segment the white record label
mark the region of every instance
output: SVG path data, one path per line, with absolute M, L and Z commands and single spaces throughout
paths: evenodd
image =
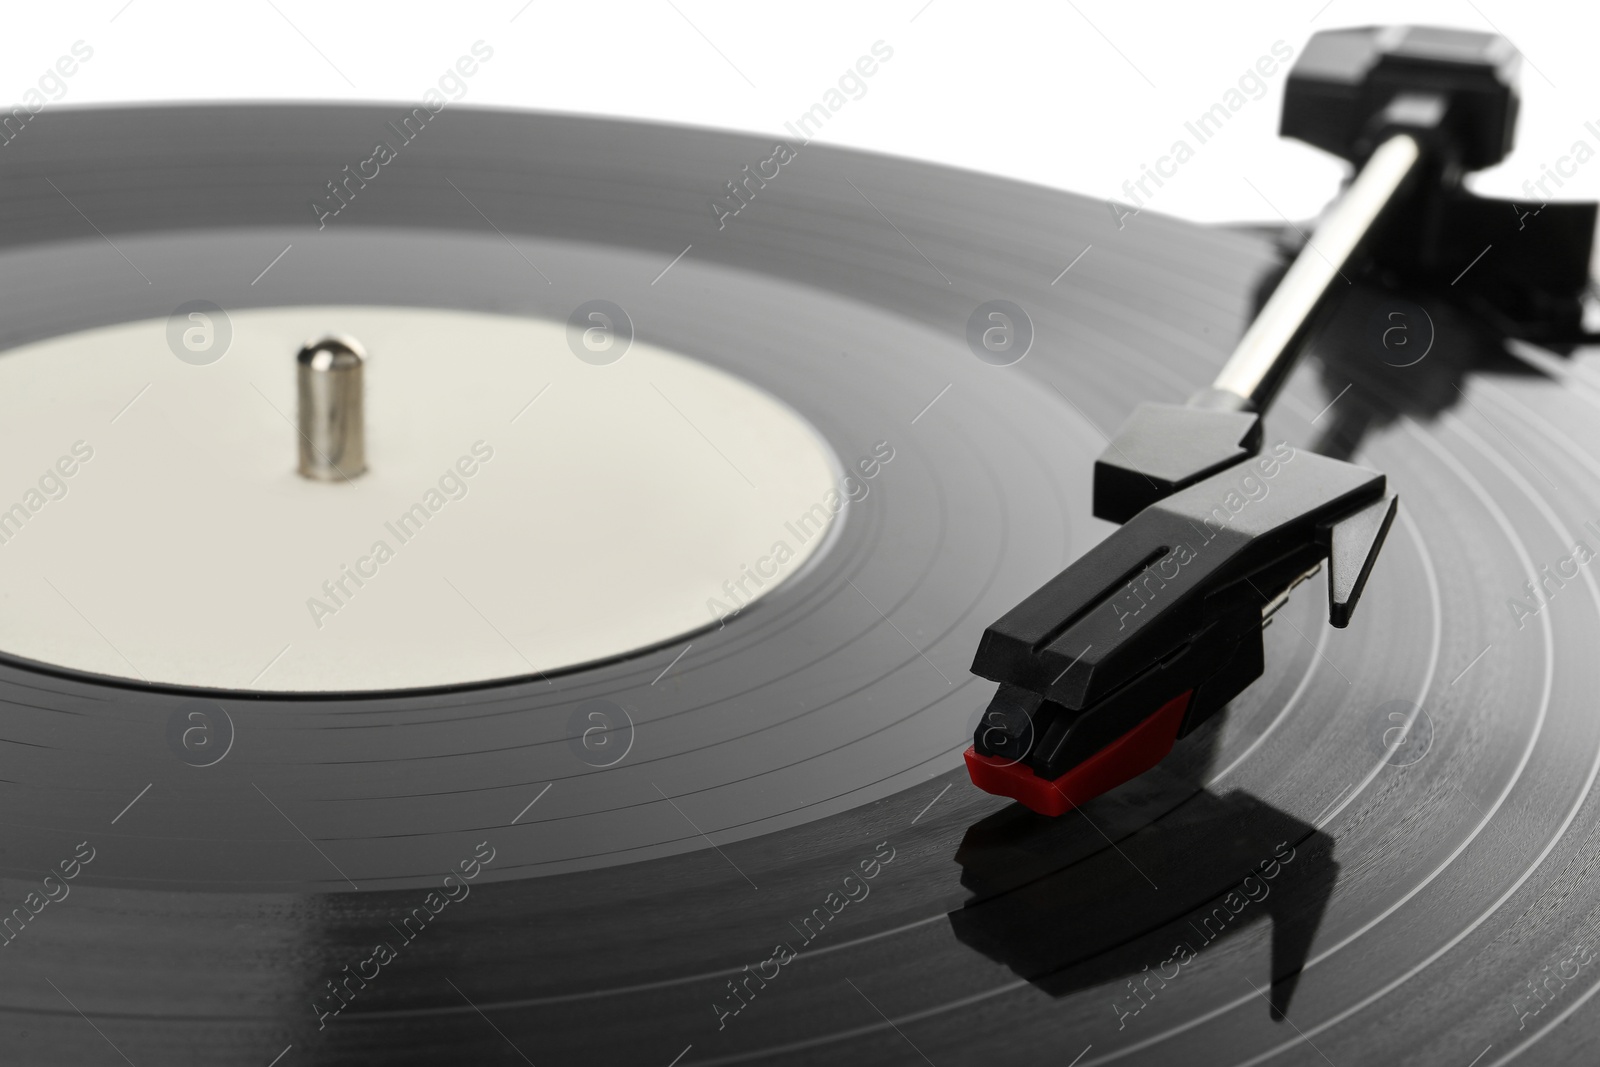
M 57 337 L 0 355 L 0 652 L 82 671 L 186 686 L 272 691 L 351 692 L 448 685 L 535 674 L 663 644 L 749 604 L 800 570 L 842 518 L 838 462 L 816 429 L 775 397 L 710 365 L 636 340 L 613 362 L 599 362 L 565 323 L 466 312 L 372 307 L 298 307 L 228 312 L 220 322 L 150 320 Z M 295 353 L 305 341 L 339 332 L 365 346 L 366 473 L 346 482 L 316 482 L 297 475 Z M 203 349 L 226 341 L 220 358 Z

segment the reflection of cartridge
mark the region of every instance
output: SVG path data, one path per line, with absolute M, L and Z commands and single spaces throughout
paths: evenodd
M 366 357 L 358 344 L 348 337 L 330 336 L 301 348 L 297 360 L 299 454 L 298 471 L 303 477 L 326 481 L 349 480 L 365 471 L 363 400 L 363 365 Z

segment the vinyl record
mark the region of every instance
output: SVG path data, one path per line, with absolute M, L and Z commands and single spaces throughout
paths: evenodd
M 1267 424 L 1268 438 L 1384 470 L 1404 504 L 1351 628 L 1334 631 L 1315 583 L 1299 590 L 1266 630 L 1267 674 L 1155 770 L 1065 817 L 1049 820 L 971 787 L 960 758 L 993 687 L 967 671 L 983 627 L 1113 529 L 1091 516 L 1089 472 L 1106 436 L 1141 399 L 1179 402 L 1210 381 L 1281 261 L 1274 235 L 1194 226 L 1021 183 L 809 144 L 588 118 L 448 109 L 373 171 L 363 166 L 400 116 L 383 107 L 225 106 L 60 111 L 1 161 L 1 368 L 55 338 L 148 322 L 152 339 L 196 301 L 241 339 L 258 312 L 295 307 L 377 315 L 422 309 L 565 327 L 603 303 L 639 344 L 681 354 L 769 397 L 814 431 L 837 479 L 818 500 L 832 523 L 772 527 L 800 563 L 740 559 L 728 597 L 687 628 L 548 670 L 510 638 L 524 610 L 594 624 L 584 603 L 499 603 L 489 561 L 420 548 L 396 561 L 438 578 L 484 566 L 456 619 L 420 618 L 489 650 L 481 679 L 428 686 L 266 687 L 141 680 L 139 648 L 173 648 L 159 617 L 230 630 L 260 543 L 315 541 L 318 531 L 206 507 L 225 487 L 195 476 L 200 456 L 228 447 L 159 399 L 166 381 L 261 394 L 261 420 L 292 374 L 259 383 L 173 357 L 133 404 L 39 442 L 0 430 L 6 449 L 42 470 L 78 439 L 102 456 L 0 548 L 8 602 L 56 603 L 46 624 L 126 665 L 98 673 L 11 652 L 0 666 L 0 797 L 4 798 L 0 1034 L 17 1063 L 857 1063 L 1331 1063 L 1567 1061 L 1591 1041 L 1594 786 L 1600 592 L 1589 564 L 1600 541 L 1599 379 L 1592 353 L 1503 346 L 1440 298 L 1352 286 Z M 502 382 L 474 378 L 475 350 L 438 351 L 440 405 L 472 412 L 502 455 L 571 471 L 592 460 L 593 439 L 552 432 L 535 365 Z M 670 472 L 628 502 L 615 565 L 600 560 L 595 596 L 670 527 Z M 672 447 L 704 446 L 735 514 L 761 489 L 683 412 Z M 529 528 L 575 522 L 605 496 L 602 481 L 565 497 L 527 495 Z M 268 669 L 321 649 L 314 621 L 237 654 Z M 49 574 L 14 561 L 32 538 L 76 537 L 85 554 Z M 160 420 L 186 441 L 151 468 L 116 459 Z M 52 404 L 83 381 L 45 371 L 10 406 Z M 197 576 L 154 566 L 152 536 L 208 560 Z M 83 526 L 118 478 L 141 486 L 110 525 Z

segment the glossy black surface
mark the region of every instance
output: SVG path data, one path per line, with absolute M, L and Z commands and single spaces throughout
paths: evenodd
M 983 626 L 1110 530 L 1089 516 L 1091 460 L 1139 400 L 1181 402 L 1213 378 L 1275 256 L 1267 238 L 1183 225 L 1146 212 L 1118 229 L 1103 204 L 996 179 L 809 145 L 722 231 L 708 200 L 772 148 L 764 139 L 585 119 L 446 110 L 321 232 L 307 204 L 397 116 L 383 107 L 214 107 L 52 112 L 0 158 L 5 343 L 154 315 L 201 297 L 228 307 L 360 300 L 551 315 L 600 296 L 627 307 L 640 336 L 733 369 L 784 398 L 820 427 L 847 464 L 885 438 L 897 451 L 824 559 L 757 609 L 706 635 L 654 686 L 676 648 L 535 684 L 344 701 L 220 698 L 236 723 L 236 748 L 214 767 L 193 767 L 169 746 L 169 719 L 201 699 L 6 666 L 0 672 L 0 892 L 15 906 L 85 840 L 95 858 L 0 951 L 0 1044 L 8 1063 L 63 1063 L 551 1063 L 938 1063 L 1434 1063 L 1581 1062 L 1594 1036 L 1588 945 L 1596 885 L 1600 588 L 1573 548 L 1600 519 L 1600 373 L 1592 354 L 1506 356 L 1440 303 L 1362 288 L 1274 408 L 1264 439 L 1317 447 L 1383 471 L 1405 501 L 1352 630 L 1331 630 L 1320 589 L 1298 592 L 1267 629 L 1267 673 L 1154 771 L 1064 819 L 1042 819 L 971 788 L 957 762 L 990 687 L 964 672 Z M 572 707 L 595 696 L 634 706 L 637 738 L 628 759 L 601 770 L 573 749 Z M 996 368 L 967 350 L 966 320 L 991 298 L 1023 306 L 1037 335 L 1025 360 Z M 485 841 L 494 853 L 463 895 L 422 924 L 413 911 Z M 1406 367 L 1371 324 L 1395 310 L 1434 344 Z M 335 1015 L 326 982 L 371 970 L 380 940 L 395 952 Z M 1523 588 L 1548 566 L 1562 577 L 1541 600 Z M 486 419 L 509 418 L 523 398 L 486 398 Z M 289 242 L 295 250 L 255 287 L 249 281 Z

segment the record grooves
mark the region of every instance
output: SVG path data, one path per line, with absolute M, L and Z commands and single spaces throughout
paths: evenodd
M 297 306 L 424 307 L 561 321 L 597 297 L 626 308 L 638 337 L 737 375 L 798 411 L 848 470 L 883 440 L 894 451 L 820 553 L 726 625 L 585 668 L 415 693 L 279 694 L 144 685 L 8 660 L 0 664 L 1 916 L 89 844 L 68 892 L 8 929 L 0 964 L 0 1044 L 24 1063 L 156 1062 L 307 1063 L 569 1062 L 800 1063 L 993 1060 L 1101 1063 L 1434 1062 L 1570 1061 L 1588 1044 L 1589 966 L 1534 1006 L 1520 983 L 1582 956 L 1593 940 L 1597 675 L 1600 587 L 1573 550 L 1600 518 L 1600 378 L 1591 349 L 1499 351 L 1478 322 L 1433 296 L 1412 294 L 1436 333 L 1426 359 L 1397 368 L 1371 332 L 1397 298 L 1367 281 L 1353 287 L 1267 422 L 1267 439 L 1383 469 L 1405 500 L 1352 629 L 1331 630 L 1317 591 L 1297 591 L 1266 631 L 1266 675 L 1150 773 L 1057 820 L 974 790 L 960 761 L 992 686 L 967 671 L 983 628 L 1111 529 L 1091 516 L 1090 468 L 1111 430 L 1143 399 L 1177 403 L 1212 380 L 1281 259 L 1273 235 L 1193 226 L 1146 213 L 1116 230 L 1101 203 L 1000 179 L 812 145 L 724 231 L 704 205 L 728 174 L 773 149 L 757 137 L 581 118 L 454 109 L 320 231 L 305 203 L 390 114 L 384 107 L 231 106 L 59 111 L 0 163 L 0 281 L 16 298 L 0 322 L 6 349 L 79 330 L 166 316 L 190 298 L 233 309 Z M 1035 335 L 1026 359 L 1004 368 L 976 360 L 964 337 L 974 308 L 999 298 L 1025 307 Z M 627 710 L 629 750 L 613 764 L 583 746 L 586 701 Z M 224 709 L 232 747 L 215 764 L 186 758 L 172 725 Z M 507 451 L 539 439 L 510 392 L 483 401 Z M 1523 584 L 1566 559 L 1560 581 L 1531 603 Z M 150 278 L 142 281 L 84 222 L 85 216 Z M 93 428 L 108 451 L 129 420 Z M 294 250 L 257 284 L 250 281 L 286 243 Z M 1411 748 L 1384 740 L 1404 723 Z

